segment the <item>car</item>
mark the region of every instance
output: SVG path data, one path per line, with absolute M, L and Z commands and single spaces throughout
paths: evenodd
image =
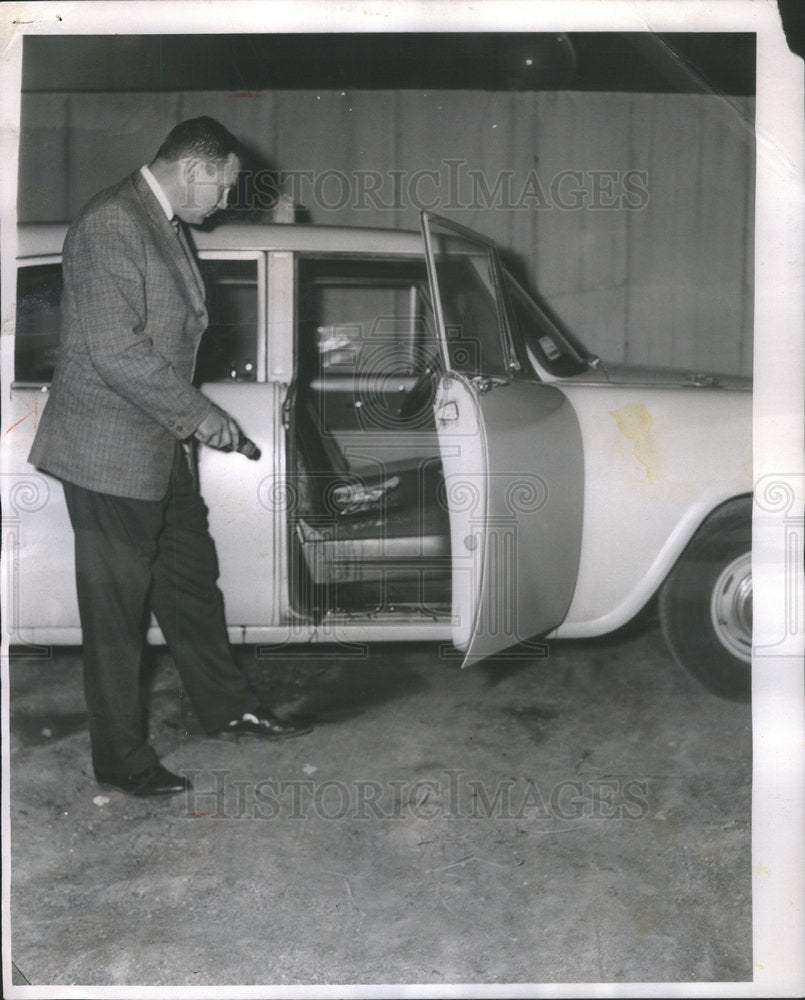
M 194 235 L 207 287 L 210 326 L 199 349 L 195 380 L 209 397 L 236 417 L 260 458 L 195 447 L 195 467 L 217 545 L 230 639 L 241 643 L 298 645 L 333 641 L 356 655 L 371 641 L 433 640 L 465 666 L 494 655 L 531 658 L 545 654 L 544 639 L 576 639 L 607 635 L 656 605 L 671 653 L 710 690 L 737 699 L 749 694 L 752 627 L 751 544 L 751 381 L 743 377 L 605 363 L 585 347 L 523 279 L 491 239 L 430 212 L 422 212 L 421 232 L 294 224 L 227 223 Z M 15 338 L 5 338 L 3 464 L 11 578 L 7 615 L 10 641 L 26 649 L 81 642 L 73 573 L 72 534 L 59 483 L 26 462 L 57 354 L 63 225 L 19 226 Z

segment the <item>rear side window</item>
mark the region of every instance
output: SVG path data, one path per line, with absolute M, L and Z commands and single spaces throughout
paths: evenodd
M 17 275 L 17 300 L 14 378 L 16 382 L 48 383 L 52 380 L 59 344 L 60 314 L 60 302 L 62 290 L 62 269 L 60 263 L 50 263 L 19 267 Z
M 252 259 L 205 259 L 198 262 L 205 283 L 209 324 L 200 345 L 196 362 L 195 383 L 199 385 L 208 382 L 233 381 L 254 381 L 257 377 L 258 297 L 257 261 Z
M 255 260 L 212 260 L 200 262 L 207 289 L 207 300 L 210 323 L 201 345 L 197 365 L 197 382 L 211 381 L 254 380 L 257 344 L 257 265 Z M 14 381 L 20 382 L 49 383 L 52 379 L 59 346 L 60 304 L 62 292 L 62 268 L 60 262 L 19 267 L 17 277 L 17 306 Z

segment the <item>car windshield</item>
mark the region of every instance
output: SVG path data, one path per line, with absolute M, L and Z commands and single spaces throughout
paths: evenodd
M 520 284 L 509 271 L 504 268 L 504 279 L 506 286 L 510 317 L 528 356 L 528 361 L 538 376 L 542 371 L 557 377 L 569 377 L 587 370 L 592 359 L 590 354 L 549 310 L 546 306 L 538 303 Z

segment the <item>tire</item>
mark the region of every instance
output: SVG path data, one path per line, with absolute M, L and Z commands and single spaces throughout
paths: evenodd
M 659 613 L 664 636 L 677 662 L 713 693 L 735 700 L 749 700 L 751 689 L 752 608 L 751 562 L 751 498 L 729 502 L 715 512 L 700 528 L 661 588 L 659 596 Z

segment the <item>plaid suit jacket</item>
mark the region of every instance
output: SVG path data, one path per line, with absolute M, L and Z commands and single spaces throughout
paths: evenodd
M 63 254 L 63 289 L 60 353 L 49 396 L 28 461 L 61 479 L 92 490 L 135 499 L 158 500 L 167 492 L 176 442 L 191 436 L 212 405 L 192 384 L 196 352 L 207 322 L 202 278 L 140 171 L 91 199 L 67 233 Z

